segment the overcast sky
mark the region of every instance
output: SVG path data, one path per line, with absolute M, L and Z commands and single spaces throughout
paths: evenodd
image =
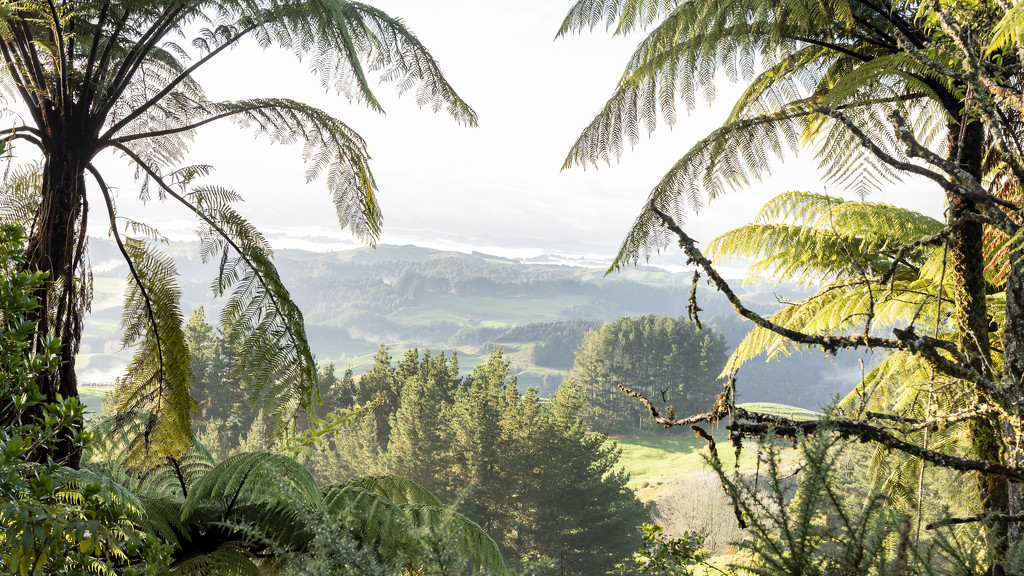
M 614 254 L 651 188 L 688 147 L 721 123 L 739 87 L 722 84 L 716 106 L 700 106 L 671 130 L 662 127 L 614 165 L 559 171 L 570 145 L 607 99 L 638 37 L 616 38 L 602 30 L 555 40 L 554 36 L 570 0 L 521 0 L 503 3 L 467 0 L 378 0 L 373 4 L 403 19 L 439 61 L 449 81 L 479 115 L 479 128 L 460 127 L 447 115 L 418 108 L 412 94 L 396 99 L 393 85 L 379 85 L 378 94 L 388 112 L 382 116 L 333 94 L 325 94 L 305 62 L 299 63 L 292 55 L 245 44 L 216 60 L 200 77 L 211 99 L 283 95 L 313 103 L 346 121 L 367 139 L 385 220 L 381 242 L 481 251 L 519 257 L 548 252 L 608 259 Z M 349 232 L 340 232 L 324 181 L 305 184 L 300 146 L 272 146 L 228 125 L 199 132 L 191 160 L 216 165 L 215 182 L 239 190 L 248 199 L 242 211 L 268 233 L 275 245 L 340 249 L 356 245 Z M 820 181 L 809 162 L 788 161 L 768 182 L 725 196 L 689 220 L 685 226 L 701 241 L 749 221 L 760 205 L 775 194 L 792 189 L 835 192 Z M 942 209 L 940 194 L 923 185 L 901 186 L 881 200 L 912 206 L 938 217 Z M 161 206 L 162 231 L 175 237 L 195 226 L 185 213 Z M 132 210 L 133 185 L 127 176 L 120 181 L 120 205 L 125 212 Z

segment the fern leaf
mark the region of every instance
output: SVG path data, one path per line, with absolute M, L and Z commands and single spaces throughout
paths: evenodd
M 114 394 L 116 410 L 127 423 L 129 414 L 148 414 L 140 434 L 134 440 L 131 458 L 136 459 L 179 457 L 188 448 L 191 436 L 191 412 L 197 408 L 189 393 L 192 381 L 190 357 L 182 329 L 184 319 L 180 309 L 180 292 L 175 279 L 177 273 L 172 260 L 165 255 L 153 251 L 145 242 L 130 239 L 124 246 L 135 273 L 130 275 L 121 325 L 124 333 L 121 345 L 135 348 L 134 356 Z
M 229 295 L 220 320 L 226 331 L 226 338 L 239 353 L 234 370 L 244 378 L 253 407 L 263 406 L 279 429 L 293 420 L 295 411 L 304 411 L 308 417 L 313 418 L 312 407 L 319 402 L 316 365 L 308 344 L 302 314 L 291 298 L 274 265 L 269 244 L 258 230 L 227 205 L 211 205 L 211 210 L 199 210 L 206 222 L 200 234 L 203 240 L 201 252 L 204 259 L 223 255 L 218 275 L 213 284 L 213 292 L 219 296 Z M 228 255 L 235 250 L 240 250 L 233 258 Z

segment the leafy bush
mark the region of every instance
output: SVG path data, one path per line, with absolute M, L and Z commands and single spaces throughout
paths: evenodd
M 32 346 L 38 336 L 36 324 L 27 320 L 28 313 L 39 307 L 33 295 L 45 280 L 45 274 L 20 272 L 23 235 L 18 227 L 2 225 L 0 229 L 0 265 L 5 273 L 0 281 L 0 417 L 3 425 L 0 431 L 0 561 L 12 572 L 22 576 L 61 574 L 165 574 L 169 561 L 167 548 L 148 539 L 132 525 L 141 512 L 130 504 L 118 486 L 106 483 L 90 474 L 65 467 L 52 457 L 59 443 L 69 441 L 77 445 L 89 445 L 92 435 L 81 430 L 84 406 L 75 398 L 58 398 L 56 402 L 47 402 L 35 383 L 39 374 L 57 368 L 59 342 L 42 337 L 40 347 Z
M 920 533 L 913 529 L 912 517 L 891 505 L 887 497 L 876 491 L 858 489 L 858 497 L 851 497 L 850 483 L 842 469 L 844 457 L 850 446 L 834 439 L 826 422 L 816 435 L 801 438 L 797 441 L 805 461 L 796 476 L 796 489 L 791 498 L 774 439 L 770 433 L 758 446 L 767 454 L 767 475 L 756 487 L 752 481 L 737 474 L 726 472 L 714 458 L 710 460 L 750 536 L 742 541 L 734 570 L 762 576 L 889 575 L 967 576 L 972 574 L 1003 573 L 1004 567 L 994 565 L 983 535 L 984 523 L 974 523 L 967 530 L 942 527 Z M 1016 561 L 1005 568 L 1006 573 L 1020 573 L 1021 566 Z M 1020 554 L 1011 549 L 1010 557 L 1017 558 Z

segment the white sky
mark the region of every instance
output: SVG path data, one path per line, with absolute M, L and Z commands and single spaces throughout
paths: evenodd
M 347 122 L 367 139 L 385 220 L 381 242 L 481 251 L 519 257 L 548 252 L 608 259 L 613 256 L 651 188 L 688 147 L 720 124 L 739 88 L 722 83 L 716 105 L 699 107 L 670 131 L 664 126 L 613 165 L 559 172 L 570 145 L 607 99 L 638 37 L 616 39 L 603 30 L 555 40 L 554 35 L 572 0 L 522 0 L 506 3 L 460 0 L 377 0 L 374 5 L 404 19 L 439 62 L 449 81 L 480 116 L 479 128 L 460 127 L 447 115 L 417 108 L 412 93 L 396 99 L 394 85 L 382 84 L 377 91 L 388 113 L 382 116 L 333 94 L 325 94 L 306 64 L 283 52 L 265 52 L 250 43 L 221 56 L 199 76 L 211 99 L 268 96 L 291 97 L 315 104 Z M 300 146 L 271 146 L 228 124 L 200 132 L 193 147 L 192 162 L 213 164 L 218 169 L 211 181 L 239 190 L 248 199 L 242 210 L 279 246 L 343 249 L 356 244 L 348 231 L 340 232 L 324 181 L 305 185 Z M 791 161 L 780 167 L 770 181 L 720 198 L 685 224 L 700 241 L 749 221 L 763 202 L 786 189 L 829 191 L 808 162 Z M 910 206 L 938 217 L 942 212 L 941 197 L 931 186 L 911 185 L 872 199 Z M 164 233 L 177 238 L 194 226 L 183 211 L 153 205 L 146 207 L 146 219 L 158 211 Z M 128 214 L 136 190 L 128 176 L 120 179 L 119 207 Z

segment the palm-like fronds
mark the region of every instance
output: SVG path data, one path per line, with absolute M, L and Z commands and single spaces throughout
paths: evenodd
M 290 555 L 308 553 L 317 527 L 310 523 L 326 521 L 384 560 L 415 569 L 430 561 L 431 547 L 439 543 L 466 561 L 474 573 L 500 575 L 507 573 L 497 545 L 480 527 L 463 516 L 443 507 L 431 493 L 409 480 L 394 476 L 366 477 L 320 489 L 307 469 L 288 456 L 263 452 L 237 454 L 215 465 L 204 448 L 195 445 L 182 460 L 169 459 L 153 470 L 127 469 L 117 461 L 91 465 L 86 472 L 67 471 L 69 489 L 84 481 L 104 487 L 105 493 L 130 505 L 142 530 L 174 548 L 174 574 L 201 574 L 210 573 L 255 574 L 274 573 Z
M 859 137 L 832 117 L 815 113 L 815 109 L 841 110 L 845 117 L 896 159 L 906 159 L 887 115 L 894 110 L 915 117 L 918 136 L 934 136 L 949 118 L 931 102 L 950 100 L 950 79 L 899 47 L 898 37 L 917 43 L 925 32 L 910 5 L 881 10 L 869 3 L 841 0 L 821 2 L 738 0 L 708 2 L 577 2 L 565 20 L 559 34 L 591 28 L 603 22 L 619 31 L 658 22 L 636 48 L 612 96 L 571 148 L 563 167 L 607 161 L 620 155 L 626 143 L 635 144 L 642 129 L 652 132 L 660 119 L 670 126 L 677 121 L 676 101 L 692 110 L 699 92 L 708 102 L 715 98 L 716 73 L 723 72 L 730 79 L 751 81 L 723 126 L 693 146 L 657 184 L 619 251 L 612 269 L 626 265 L 665 247 L 670 240 L 650 207 L 651 203 L 681 223 L 686 214 L 729 188 L 744 186 L 768 173 L 773 164 L 806 147 L 812 147 L 829 180 L 863 195 L 899 178 L 899 173 L 861 146 Z M 931 57 L 944 65 L 953 61 L 952 54 L 938 50 Z
M 819 285 L 813 297 L 789 303 L 770 317 L 775 324 L 804 333 L 840 335 L 856 334 L 894 327 L 917 327 L 918 333 L 945 340 L 955 339 L 953 290 L 948 253 L 941 238 L 949 231 L 935 220 L 912 211 L 880 203 L 846 201 L 820 194 L 790 191 L 766 203 L 753 224 L 729 232 L 711 242 L 707 251 L 719 261 L 741 258 L 754 261 L 747 273 L 777 280 L 796 280 Z M 905 349 L 889 354 L 877 367 L 867 372 L 854 390 L 839 405 L 841 417 L 893 426 L 904 440 L 943 454 L 971 453 L 970 421 L 979 418 L 977 395 L 966 392 L 960 382 L 939 374 L 928 360 Z M 894 456 L 889 448 L 878 446 L 870 466 L 876 489 L 882 490 L 894 505 L 909 513 L 919 510 L 921 459 Z M 760 327 L 753 329 L 735 349 L 722 373 L 731 375 L 752 359 L 766 353 L 769 359 L 798 350 L 791 340 Z M 992 294 L 988 304 L 996 324 L 1003 323 L 1003 294 Z M 968 514 L 976 513 L 976 500 L 948 501 L 951 510 Z M 950 476 L 957 485 L 974 483 L 974 475 L 954 472 Z M 999 348 L 999 333 L 989 335 L 993 348 Z
M 200 234 L 203 241 L 201 252 L 204 261 L 219 258 L 218 274 L 211 287 L 217 296 L 229 296 L 220 317 L 228 339 L 239 352 L 235 370 L 244 376 L 252 405 L 263 405 L 278 425 L 289 423 L 288 410 L 301 410 L 312 417 L 312 407 L 319 402 L 315 363 L 307 341 L 302 314 L 291 298 L 272 261 L 272 252 L 268 243 L 259 231 L 226 204 L 215 203 L 212 199 L 218 191 L 202 190 L 198 213 L 204 219 Z
M 873 275 L 882 275 L 892 263 L 890 252 L 917 239 L 934 235 L 943 228 L 940 222 L 916 212 L 885 204 L 860 202 L 846 202 L 831 196 L 802 192 L 791 192 L 776 197 L 763 206 L 753 224 L 733 230 L 713 240 L 708 247 L 707 254 L 714 259 L 725 262 L 737 259 L 751 259 L 755 261 L 749 271 L 750 276 L 764 275 L 771 278 L 783 278 L 809 283 L 855 276 L 864 270 Z M 922 264 L 929 251 L 920 249 L 904 256 L 908 263 Z M 907 269 L 909 264 L 899 263 L 900 269 Z
M 178 202 L 197 214 L 205 241 L 226 249 L 232 261 L 222 266 L 217 283 L 221 294 L 231 293 L 227 316 L 235 330 L 232 336 L 247 352 L 238 370 L 246 375 L 253 401 L 269 401 L 269 412 L 284 422 L 293 410 L 308 410 L 316 401 L 315 371 L 298 312 L 273 267 L 266 241 L 224 203 L 229 198 L 201 180 L 209 175 L 209 167 L 183 165 L 189 145 L 200 126 L 229 119 L 275 142 L 303 142 L 308 180 L 323 178 L 337 208 L 340 224 L 371 244 L 378 238 L 382 218 L 365 142 L 348 125 L 322 110 L 294 100 L 270 98 L 212 103 L 194 77 L 206 64 L 250 36 L 262 47 L 280 46 L 307 61 L 325 88 L 382 110 L 371 86 L 373 77 L 395 85 L 399 93 L 412 92 L 418 105 L 449 113 L 459 124 L 476 125 L 476 115 L 444 78 L 436 61 L 404 22 L 364 3 L 341 0 L 234 0 L 168 3 L 94 0 L 54 3 L 30 0 L 5 5 L 0 34 L 4 41 L 0 79 L 8 96 L 25 106 L 25 125 L 0 129 L 0 138 L 13 146 L 35 147 L 42 156 L 39 178 L 17 170 L 0 193 L 3 214 L 26 224 L 32 232 L 27 267 L 49 273 L 53 286 L 41 307 L 50 314 L 41 327 L 63 341 L 65 366 L 42 391 L 49 397 L 75 394 L 73 361 L 81 336 L 82 316 L 89 300 L 88 283 L 74 280 L 85 275 L 85 234 L 89 209 L 86 173 L 106 204 L 111 230 L 133 272 L 124 322 L 126 345 L 136 345 L 138 352 L 117 398 L 124 422 L 140 423 L 133 413 L 148 419 L 139 447 L 155 447 L 154 458 L 180 457 L 189 442 L 188 356 L 183 345 L 171 263 L 136 241 L 123 242 L 123 232 L 159 239 L 159 233 L 144 222 L 119 219 L 111 193 L 93 159 L 108 151 L 125 156 L 135 165 L 142 199 Z
M 359 540 L 373 545 L 385 558 L 404 553 L 413 565 L 427 561 L 430 553 L 419 535 L 423 533 L 440 535 L 447 545 L 452 547 L 467 560 L 472 573 L 505 575 L 506 568 L 496 543 L 475 523 L 459 513 L 444 508 L 433 495 L 409 480 L 391 475 L 363 478 L 327 487 L 324 491 L 325 505 L 333 514 L 345 519 L 345 524 L 355 531 Z
M 142 241 L 130 240 L 125 246 L 131 269 L 122 318 L 122 343 L 126 348 L 135 347 L 135 353 L 120 384 L 115 390 L 114 399 L 118 413 L 123 415 L 147 413 L 145 430 L 135 438 L 135 458 L 150 453 L 158 459 L 182 454 L 191 440 L 191 412 L 196 406 L 189 393 L 192 381 L 190 357 L 182 328 L 184 321 L 180 308 L 180 292 L 175 279 L 177 273 L 172 260 L 165 255 L 157 253 Z
M 708 247 L 707 254 L 721 263 L 736 259 L 753 261 L 747 273 L 752 277 L 761 275 L 774 280 L 788 280 L 821 285 L 815 295 L 785 307 L 770 317 L 776 324 L 805 333 L 826 334 L 848 334 L 910 322 L 935 322 L 937 312 L 940 318 L 949 316 L 952 303 L 946 298 L 935 308 L 937 287 L 950 279 L 942 277 L 943 250 L 930 246 L 899 250 L 917 240 L 940 233 L 942 224 L 917 212 L 880 203 L 851 202 L 825 195 L 805 192 L 790 192 L 776 197 L 764 205 L 754 223 L 731 231 L 713 240 Z M 789 354 L 797 348 L 789 339 L 767 329 L 754 328 L 733 352 L 723 372 L 732 373 L 750 359 L 767 352 L 769 359 L 779 354 Z M 878 281 L 887 275 L 888 285 L 878 286 Z
M 41 197 L 42 173 L 41 166 L 37 163 L 16 167 L 5 179 L 0 197 L 0 215 L 7 223 L 17 223 L 27 231 L 34 229 L 34 219 Z

